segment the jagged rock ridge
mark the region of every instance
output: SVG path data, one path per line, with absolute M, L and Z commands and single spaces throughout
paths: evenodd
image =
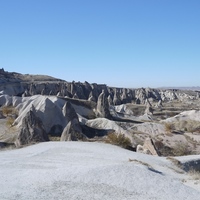
M 100 94 L 104 91 L 105 97 L 108 98 L 108 103 L 110 104 L 119 105 L 125 103 L 129 103 L 134 102 L 138 104 L 145 104 L 146 100 L 155 101 L 170 101 L 175 99 L 179 100 L 199 98 L 199 92 L 192 91 L 172 90 L 174 89 L 168 90 L 145 88 L 134 89 L 120 88 L 109 87 L 106 85 L 93 83 L 91 84 L 87 82 L 82 83 L 80 82 L 69 82 L 59 79 L 54 78 L 49 76 L 39 75 L 31 75 L 27 74 L 23 75 L 15 72 L 8 73 L 2 69 L 0 71 L 0 94 L 6 94 L 12 96 L 30 96 L 38 94 L 47 95 L 55 95 L 63 97 L 67 96 L 71 98 L 88 100 L 92 101 L 97 102 Z

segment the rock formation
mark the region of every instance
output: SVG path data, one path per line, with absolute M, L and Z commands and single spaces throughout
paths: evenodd
M 63 111 L 62 111 L 67 123 L 67 124 L 63 131 L 61 135 L 61 141 L 71 141 L 84 140 L 82 139 L 86 138 L 82 132 L 81 126 L 80 126 L 79 122 L 78 117 L 74 109 L 70 103 L 68 102 L 66 102 L 63 108 Z
M 96 102 L 96 99 L 94 93 L 93 95 L 93 90 L 92 90 L 89 95 L 88 99 L 89 101 L 93 101 Z
M 108 100 L 105 94 L 105 93 L 104 89 L 100 95 L 99 94 L 97 105 L 97 116 L 100 117 L 106 118 L 110 119 L 111 117 L 109 109 L 109 105 Z
M 86 99 L 97 102 L 98 97 L 103 89 L 107 98 L 110 94 L 114 105 L 119 105 L 123 103 L 130 103 L 134 101 L 138 104 L 145 104 L 145 99 L 151 99 L 157 102 L 160 100 L 165 101 L 170 101 L 176 99 L 180 100 L 189 99 L 195 99 L 199 96 L 195 91 L 191 92 L 185 91 L 168 89 L 166 90 L 146 88 L 135 89 L 117 88 L 109 87 L 103 84 L 90 83 L 86 82 L 83 83 L 74 81 L 70 83 L 63 80 L 47 76 L 41 75 L 31 75 L 27 74 L 25 75 L 14 72 L 7 72 L 1 69 L 0 74 L 0 94 L 6 94 L 12 96 L 24 96 L 22 97 L 30 96 L 38 94 L 47 95 L 55 95 L 72 97 L 86 100 Z
M 156 106 L 158 108 L 162 108 L 162 100 L 159 100 Z
M 112 105 L 110 106 L 114 105 L 113 100 L 110 94 L 108 97 L 108 101 L 109 105 Z
M 145 111 L 145 113 L 143 114 L 153 115 L 153 110 L 152 106 L 148 105 L 147 104 Z
M 142 145 L 138 145 L 136 151 L 142 153 L 147 154 L 154 155 L 158 156 L 159 155 L 154 144 L 153 140 L 149 138 L 147 138 L 144 143 L 142 147 Z
M 26 115 L 23 119 L 22 123 L 22 127 L 17 137 L 17 139 L 15 143 L 17 147 L 18 147 L 29 144 L 34 143 L 48 141 L 48 136 L 44 129 L 42 122 L 35 114 L 35 109 L 32 105 L 32 108 Z
M 121 100 L 119 95 L 119 91 L 116 89 L 115 88 L 114 93 L 113 104 L 116 105 L 120 105 L 121 104 Z

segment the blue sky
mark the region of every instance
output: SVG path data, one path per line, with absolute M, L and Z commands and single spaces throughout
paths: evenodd
M 104 83 L 110 86 L 125 87 L 150 87 L 173 86 L 200 86 L 199 78 L 200 74 L 200 0 L 0 0 L 0 68 L 4 68 L 7 71 L 14 71 L 26 74 L 44 74 L 70 81 L 84 81 L 100 83 Z

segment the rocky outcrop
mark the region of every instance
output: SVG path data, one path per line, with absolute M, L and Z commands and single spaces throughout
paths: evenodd
M 73 96 L 74 99 L 79 99 L 79 98 L 76 92 Z
M 85 135 L 82 132 L 82 130 L 79 123 L 77 119 L 72 119 L 74 120 L 70 121 L 69 122 L 63 131 L 61 137 L 60 141 L 75 141 L 82 140 L 86 139 Z
M 12 96 L 16 96 L 25 97 L 34 95 L 38 94 L 47 95 L 56 95 L 64 97 L 65 96 L 72 98 L 88 100 L 97 102 L 99 96 L 104 89 L 106 97 L 112 96 L 111 97 L 114 105 L 117 105 L 134 102 L 137 104 L 145 104 L 145 99 L 150 99 L 152 103 L 152 101 L 157 102 L 160 100 L 165 101 L 171 101 L 177 99 L 182 101 L 186 99 L 195 99 L 199 98 L 199 93 L 190 91 L 185 90 L 165 89 L 159 89 L 145 88 L 135 89 L 119 88 L 109 87 L 104 84 L 99 84 L 93 83 L 91 84 L 87 82 L 82 83 L 73 81 L 74 82 L 67 82 L 63 80 L 47 76 L 41 75 L 31 75 L 27 74 L 25 75 L 13 72 L 7 72 L 1 69 L 0 74 L 0 94 L 6 94 Z
M 144 114 L 153 115 L 153 109 L 151 104 L 149 100 L 147 99 L 146 98 L 145 103 L 146 107 L 145 112 Z
M 157 156 L 159 155 L 158 151 L 157 151 L 155 146 L 153 140 L 149 138 L 147 138 L 144 143 L 142 147 L 142 145 L 138 145 L 136 151 L 141 153 L 153 155 Z
M 110 94 L 108 97 L 108 102 L 110 106 L 114 105 L 113 100 Z
M 111 119 L 111 117 L 109 109 L 109 105 L 108 100 L 106 96 L 104 89 L 100 95 L 99 94 L 97 105 L 97 116 L 100 117 Z
M 22 123 L 22 127 L 17 137 L 15 144 L 18 147 L 34 143 L 48 141 L 48 136 L 44 129 L 42 122 L 35 114 L 35 109 L 32 105 L 32 108 L 26 115 L 23 119 Z
M 162 106 L 162 100 L 159 100 L 156 106 L 158 108 L 162 108 L 163 104 Z
M 70 103 L 68 102 L 66 102 L 63 108 L 63 111 L 62 111 L 67 123 L 67 124 L 63 131 L 61 135 L 61 141 L 71 141 L 84 140 L 82 139 L 86 138 L 82 131 L 81 127 L 79 123 L 78 117 L 74 109 Z
M 144 115 L 145 114 L 150 115 L 153 115 L 153 110 L 152 106 L 148 105 L 147 104 L 145 111 Z
M 121 99 L 119 93 L 120 92 L 116 89 L 115 88 L 114 93 L 113 104 L 116 105 L 120 105 L 121 103 Z
M 94 93 L 93 95 L 93 90 L 92 90 L 89 95 L 88 100 L 91 101 L 96 102 L 96 99 Z

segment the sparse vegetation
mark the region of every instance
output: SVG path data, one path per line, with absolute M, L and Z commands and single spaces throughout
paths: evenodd
M 154 143 L 157 150 L 161 156 L 173 156 L 172 148 L 171 148 L 165 144 L 160 140 L 156 140 L 158 141 L 154 141 L 156 142 Z
M 13 123 L 15 119 L 12 117 L 8 117 L 6 123 L 8 126 L 11 126 Z
M 178 156 L 191 155 L 192 153 L 191 149 L 190 148 L 187 143 L 180 143 L 180 142 L 176 144 L 177 145 L 173 147 L 172 151 L 174 156 Z
M 174 130 L 174 125 L 171 123 L 165 123 L 165 130 L 168 132 L 172 132 L 173 128 Z
M 173 157 L 167 157 L 166 159 L 171 161 L 172 163 L 178 167 L 181 167 L 181 162 L 175 158 Z
M 130 159 L 129 157 L 129 162 L 135 162 L 143 165 L 151 169 L 153 169 L 153 167 L 147 163 L 136 159 Z
M 3 115 L 7 117 L 7 116 L 12 115 L 18 116 L 18 112 L 15 107 L 11 106 L 4 106 L 2 109 L 2 111 Z
M 188 172 L 188 173 L 192 178 L 192 179 L 197 181 L 198 180 L 199 182 L 200 178 L 200 172 L 196 170 L 193 169 Z
M 165 130 L 168 132 L 172 132 L 173 130 L 185 132 L 191 132 L 191 133 L 195 132 L 200 133 L 200 125 L 199 121 L 191 120 L 179 120 L 181 121 L 177 121 L 173 123 L 167 122 L 169 123 L 165 123 Z
M 108 143 L 116 145 L 124 148 L 127 149 L 130 147 L 131 147 L 131 140 L 128 138 L 124 136 L 126 135 L 122 134 L 119 134 L 112 133 L 108 134 L 108 135 L 106 139 L 106 143 Z
M 16 118 L 18 117 L 18 112 L 15 107 L 11 106 L 5 106 L 3 107 L 2 108 L 2 113 L 6 118 L 7 121 L 6 122 L 7 126 L 11 126 Z

